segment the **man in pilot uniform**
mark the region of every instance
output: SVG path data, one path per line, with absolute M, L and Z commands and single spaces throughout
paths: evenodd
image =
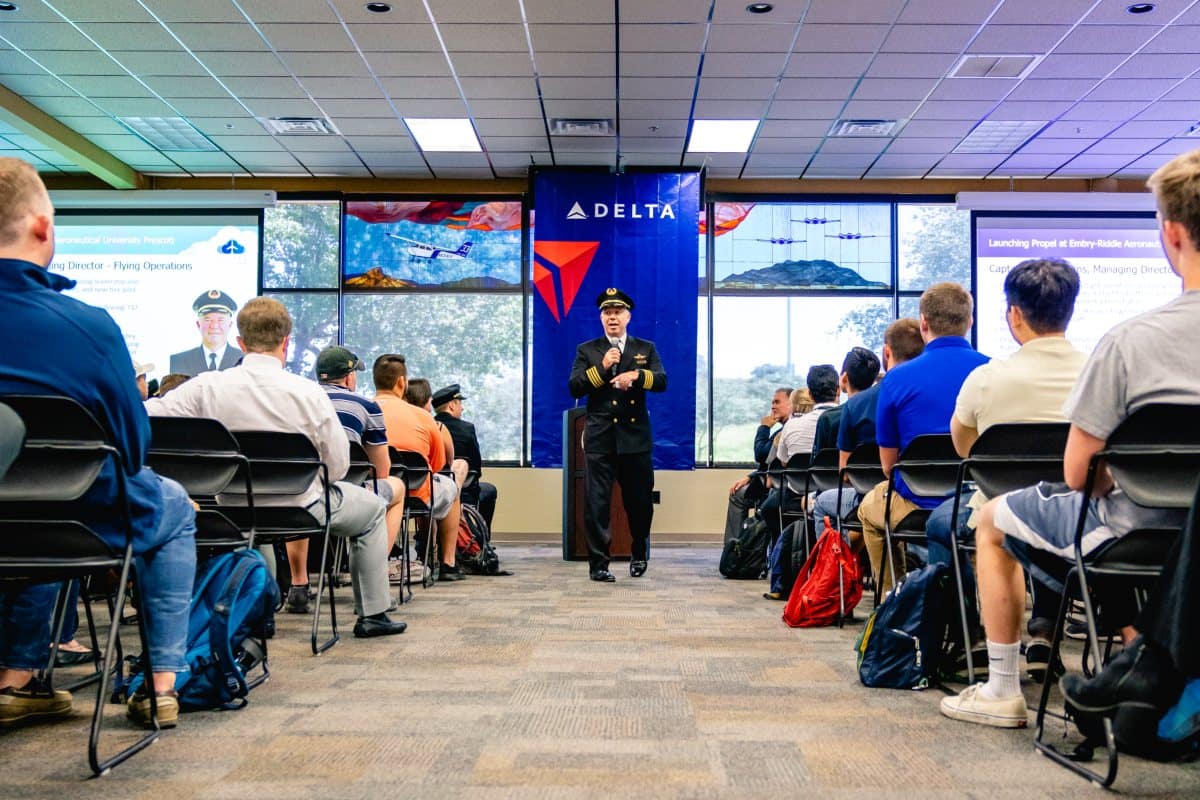
M 591 580 L 610 583 L 616 579 L 609 571 L 611 535 L 610 516 L 613 479 L 619 483 L 632 536 L 631 577 L 641 577 L 647 569 L 654 478 L 651 455 L 653 440 L 645 399 L 646 391 L 664 392 L 668 380 L 653 342 L 626 335 L 634 303 L 627 294 L 611 287 L 597 298 L 604 336 L 579 344 L 569 381 L 570 394 L 576 398 L 587 397 L 587 414 L 584 437 L 586 496 L 585 516 Z
M 227 369 L 237 366 L 244 354 L 240 349 L 228 341 L 233 321 L 233 314 L 237 309 L 237 303 L 223 291 L 213 289 L 201 294 L 192 305 L 197 318 L 196 324 L 202 338 L 201 346 L 171 355 L 169 372 L 194 376 L 206 371 Z

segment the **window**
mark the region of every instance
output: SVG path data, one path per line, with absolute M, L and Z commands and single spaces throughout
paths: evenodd
M 751 462 L 754 431 L 769 408 L 772 394 L 777 387 L 803 387 L 810 366 L 829 363 L 839 370 L 847 351 L 860 344 L 881 353 L 883 332 L 892 319 L 891 298 L 841 297 L 717 297 L 713 300 L 713 418 L 712 445 L 714 462 Z
M 920 292 L 935 283 L 946 281 L 956 282 L 971 290 L 971 270 L 970 215 L 968 211 L 959 211 L 954 205 L 927 205 L 899 204 L 897 208 L 899 271 L 899 290 Z
M 293 329 L 286 367 L 297 374 L 312 378 L 317 356 L 321 349 L 337 342 L 340 321 L 338 298 L 338 273 L 340 258 L 340 204 L 337 200 L 303 201 L 284 200 L 264 212 L 263 295 L 281 300 L 293 317 Z

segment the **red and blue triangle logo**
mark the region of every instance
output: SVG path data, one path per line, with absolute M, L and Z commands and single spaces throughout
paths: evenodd
M 600 242 L 548 241 L 534 240 L 533 284 L 557 323 L 569 312 L 599 247 Z M 556 273 L 561 291 L 561 314 L 555 280 Z

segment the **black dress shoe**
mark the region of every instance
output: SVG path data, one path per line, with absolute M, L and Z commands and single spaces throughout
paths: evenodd
M 1120 707 L 1146 708 L 1164 710 L 1170 708 L 1178 698 L 1184 683 L 1183 677 L 1172 665 L 1167 654 L 1155 645 L 1146 642 L 1140 635 L 1098 674 L 1089 680 L 1078 674 L 1065 675 L 1058 683 L 1065 698 L 1078 709 L 1094 713 L 1105 713 Z
M 441 564 L 438 570 L 438 576 L 437 580 L 440 582 L 447 582 L 460 581 L 465 578 L 464 574 L 458 568 Z
M 606 569 L 602 569 L 598 570 L 594 570 L 590 572 L 590 580 L 598 582 L 615 582 L 616 578 Z
M 354 636 L 358 638 L 368 638 L 400 634 L 406 630 L 407 624 L 402 621 L 393 621 L 384 613 L 381 613 L 360 618 L 353 628 Z
M 640 577 L 645 574 L 648 564 L 647 560 L 634 560 L 630 562 L 629 571 L 631 577 Z

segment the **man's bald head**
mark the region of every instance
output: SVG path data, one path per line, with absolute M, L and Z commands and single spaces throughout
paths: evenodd
M 0 248 L 14 256 L 37 262 L 46 267 L 53 255 L 53 208 L 47 191 L 35 169 L 27 162 L 14 158 L 0 157 Z

